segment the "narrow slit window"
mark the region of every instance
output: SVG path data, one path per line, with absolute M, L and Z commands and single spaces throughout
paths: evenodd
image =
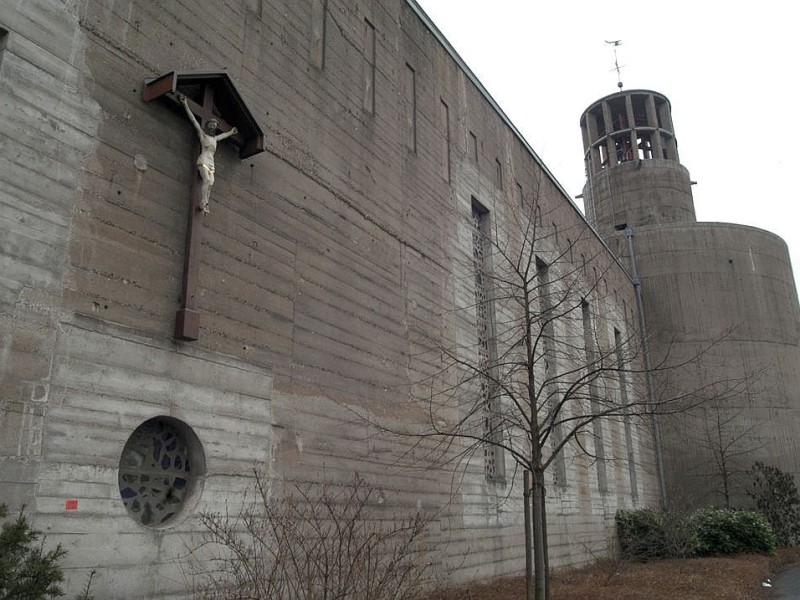
M 314 66 L 320 69 L 324 68 L 327 7 L 327 0 L 312 0 L 311 27 L 310 60 Z
M 473 198 L 471 221 L 472 228 L 474 284 L 477 338 L 478 380 L 478 400 L 476 407 L 481 419 L 485 474 L 488 481 L 498 482 L 504 480 L 505 475 L 503 451 L 498 445 L 503 440 L 503 423 L 500 407 L 499 391 L 496 384 L 497 354 L 494 337 L 494 317 L 491 287 L 491 263 L 490 259 L 491 241 L 490 215 L 488 210 Z
M 560 448 L 564 440 L 564 434 L 562 422 L 570 416 L 566 414 L 567 407 L 560 402 L 556 381 L 557 377 L 557 361 L 554 349 L 556 344 L 554 333 L 553 312 L 553 302 L 548 265 L 536 256 L 537 279 L 541 325 L 539 329 L 542 335 L 542 353 L 544 360 L 544 377 L 543 386 L 547 400 L 546 405 L 550 414 L 546 417 L 553 422 L 553 430 L 552 441 L 554 449 Z M 562 446 L 555 459 L 555 484 L 563 488 L 567 486 L 565 450 Z
M 476 135 L 471 131 L 469 131 L 469 150 L 471 154 L 471 157 L 476 164 L 478 163 L 478 144 Z
M 364 26 L 364 75 L 363 106 L 365 111 L 371 114 L 375 113 L 375 85 L 376 61 L 375 28 L 369 21 L 365 19 Z
M 622 335 L 619 329 L 614 328 L 614 332 L 616 360 L 619 377 L 619 386 L 620 402 L 623 414 L 623 418 L 626 453 L 631 494 L 631 498 L 634 505 L 638 504 L 638 485 L 632 427 L 629 411 L 629 403 Z
M 589 408 L 593 416 L 592 425 L 594 444 L 594 457 L 597 465 L 598 487 L 601 492 L 608 492 L 608 486 L 605 455 L 605 450 L 602 411 L 598 386 L 598 372 L 601 368 L 598 356 L 595 350 L 595 340 L 590 303 L 584 299 L 581 304 L 584 340 L 584 349 L 586 369 L 586 377 L 588 381 L 589 401 Z
M 405 78 L 406 121 L 406 134 L 407 146 L 412 152 L 416 152 L 417 145 L 416 118 L 416 74 L 412 66 L 406 63 Z
M 440 99 L 440 122 L 442 137 L 442 175 L 446 182 L 450 182 L 451 173 L 450 154 L 450 147 L 451 143 L 450 136 L 449 108 L 443 99 Z
M 8 31 L 1 27 L 0 28 L 0 65 L 2 64 L 4 52 L 7 45 L 8 39 Z

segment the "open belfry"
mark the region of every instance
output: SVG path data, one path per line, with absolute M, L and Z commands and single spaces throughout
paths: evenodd
M 261 492 L 271 502 L 298 490 L 345 489 L 355 481 L 372 489 L 370 512 L 380 523 L 425 514 L 424 534 L 413 550 L 431 582 L 454 584 L 523 572 L 525 562 L 523 472 L 529 459 L 545 465 L 532 487 L 546 505 L 550 567 L 578 565 L 615 552 L 615 514 L 620 508 L 717 503 L 742 491 L 713 467 L 713 433 L 735 439 L 743 461 L 761 460 L 798 474 L 798 302 L 786 245 L 773 234 L 747 226 L 696 222 L 688 171 L 680 164 L 669 100 L 648 90 L 621 91 L 592 104 L 581 118 L 587 175 L 585 216 L 415 0 L 243 0 L 187 3 L 101 0 L 0 2 L 0 501 L 13 515 L 21 506 L 49 545 L 62 544 L 67 595 L 75 596 L 93 571 L 92 594 L 101 599 L 190 597 L 216 563 L 205 517 L 249 510 Z

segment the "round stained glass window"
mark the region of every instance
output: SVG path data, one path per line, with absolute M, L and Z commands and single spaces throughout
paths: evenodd
M 165 527 L 181 513 L 201 480 L 205 469 L 203 453 L 199 440 L 192 430 L 184 422 L 168 417 L 158 417 L 149 420 L 138 427 L 129 438 L 123 450 L 119 468 L 119 485 L 121 497 L 129 514 L 141 524 L 150 527 Z

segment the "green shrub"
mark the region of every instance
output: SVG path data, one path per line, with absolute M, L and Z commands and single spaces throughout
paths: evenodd
M 635 560 L 648 560 L 656 558 L 681 558 L 695 555 L 698 543 L 694 525 L 687 515 L 681 513 L 650 509 L 618 511 L 616 517 L 617 528 L 622 557 Z
M 764 515 L 771 525 L 780 546 L 794 546 L 800 544 L 800 497 L 792 475 L 783 472 L 779 469 L 760 462 L 756 462 L 750 472 L 752 481 L 747 493 L 756 502 L 757 510 Z
M 768 521 L 762 514 L 753 511 L 713 508 L 698 509 L 692 516 L 692 521 L 696 529 L 699 555 L 732 555 L 750 553 L 772 553 L 776 546 L 776 538 Z
M 40 533 L 32 528 L 21 510 L 18 516 L 8 522 L 4 522 L 0 531 L 0 600 L 41 600 L 64 595 L 60 585 L 64 578 L 58 562 L 67 552 L 59 545 L 47 552 L 44 548 L 44 540 L 37 543 Z M 7 516 L 7 506 L 0 503 L 0 519 Z

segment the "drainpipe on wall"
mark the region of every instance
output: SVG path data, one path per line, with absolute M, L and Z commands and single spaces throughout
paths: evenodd
M 641 340 L 644 357 L 646 373 L 646 389 L 648 406 L 653 407 L 653 399 L 652 368 L 648 343 L 642 298 L 641 279 L 638 274 L 633 237 L 633 227 L 623 225 L 625 234 L 627 238 L 638 314 Z M 651 413 L 651 423 L 653 431 L 655 453 L 657 466 L 659 487 L 662 509 L 667 510 L 668 502 L 666 490 L 662 446 L 659 424 L 655 414 Z

